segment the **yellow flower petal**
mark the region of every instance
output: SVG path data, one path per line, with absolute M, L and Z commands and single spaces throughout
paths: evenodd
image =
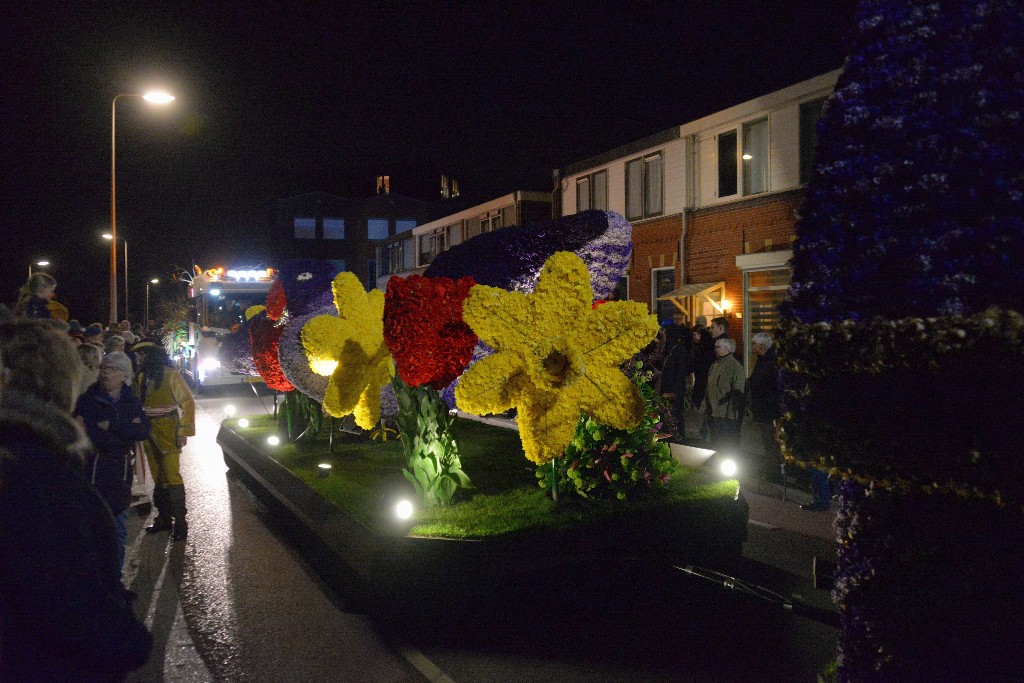
M 528 459 L 537 464 L 543 464 L 561 455 L 574 436 L 579 418 L 579 411 L 566 412 L 564 404 L 561 410 L 554 410 L 556 403 L 553 396 L 548 396 L 541 400 L 525 403 L 519 406 L 517 423 L 518 422 L 525 455 Z
M 510 352 L 497 352 L 474 364 L 461 376 L 455 390 L 456 402 L 461 409 L 474 414 L 487 414 L 504 412 L 513 406 L 512 396 L 517 385 L 512 381 L 516 374 L 525 375 L 522 359 Z
M 649 314 L 646 305 L 633 301 L 607 302 L 597 307 L 581 322 L 578 333 L 586 360 L 586 364 L 597 364 L 607 366 L 617 366 L 645 347 L 657 335 L 658 327 L 656 316 Z
M 331 360 L 336 361 L 340 359 L 340 353 L 348 332 L 346 325 L 339 319 L 333 316 L 324 315 L 315 317 L 304 325 L 300 333 L 301 340 L 312 368 L 316 371 L 315 363 Z
M 530 297 L 534 310 L 534 329 L 537 334 L 548 335 L 563 327 L 565 319 L 581 319 L 592 309 L 593 295 L 589 272 L 581 259 L 572 252 L 556 252 L 545 263 L 533 293 Z
M 463 305 L 463 318 L 484 343 L 498 350 L 509 347 L 516 347 L 525 344 L 531 333 L 529 327 L 531 306 L 526 295 L 483 285 L 475 285 Z
M 631 429 L 643 417 L 645 406 L 638 389 L 622 371 L 616 368 L 602 368 L 590 371 L 579 384 L 580 400 L 580 408 L 598 422 L 617 429 Z

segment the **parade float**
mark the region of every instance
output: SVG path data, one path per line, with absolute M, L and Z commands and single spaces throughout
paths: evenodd
M 1019 3 L 864 2 L 860 7 L 850 57 L 820 121 L 817 159 L 797 228 L 790 296 L 784 306 L 778 349 L 786 392 L 780 433 L 787 459 L 830 471 L 839 484 L 838 565 L 833 596 L 842 617 L 837 666 L 838 681 L 1022 680 L 1024 659 L 1018 644 L 1024 640 L 1024 555 L 1024 466 L 1018 439 L 1024 404 L 1024 233 L 1024 83 L 1021 76 L 1024 11 Z
M 639 367 L 623 366 L 655 338 L 658 326 L 643 304 L 632 302 L 593 303 L 609 294 L 627 264 L 631 248 L 629 223 L 616 214 L 593 211 L 533 226 L 513 226 L 473 239 L 439 256 L 426 275 L 391 279 L 387 292 L 367 291 L 353 274 L 320 272 L 315 261 L 285 264 L 263 310 L 255 311 L 249 322 L 253 364 L 268 383 L 323 409 L 324 426 L 310 439 L 290 443 L 274 419 L 225 420 L 218 438 L 228 463 L 265 499 L 289 511 L 324 554 L 354 569 L 376 595 L 404 596 L 411 587 L 451 579 L 461 585 L 498 581 L 511 574 L 603 558 L 642 555 L 706 562 L 738 558 L 746 532 L 747 508 L 735 482 L 679 469 L 671 458 L 657 412 L 662 409 Z M 499 415 L 498 425 L 469 419 L 481 415 Z M 338 433 L 339 420 L 352 428 Z

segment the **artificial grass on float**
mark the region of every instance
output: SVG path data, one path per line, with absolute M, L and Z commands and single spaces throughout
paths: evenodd
M 735 497 L 738 484 L 735 480 L 705 482 L 699 474 L 680 467 L 666 486 L 647 495 L 624 501 L 587 500 L 573 493 L 565 493 L 557 504 L 538 487 L 534 465 L 525 458 L 517 431 L 466 419 L 458 419 L 454 428 L 464 471 L 470 476 L 474 489 L 458 491 L 454 506 L 415 509 L 410 535 L 464 539 L 488 538 L 535 529 L 567 528 L 574 525 L 677 504 Z M 382 443 L 367 436 L 335 432 L 333 450 L 329 450 L 327 424 L 318 437 L 305 443 L 270 446 L 266 438 L 277 432 L 277 422 L 270 416 L 249 417 L 249 427 L 240 428 L 234 418 L 225 423 L 254 446 L 269 455 L 314 490 L 371 529 L 383 531 L 392 521 L 381 513 L 386 502 L 402 495 L 415 501 L 415 495 L 401 473 L 406 463 L 400 440 L 395 436 Z M 331 464 L 330 476 L 319 477 L 319 464 Z

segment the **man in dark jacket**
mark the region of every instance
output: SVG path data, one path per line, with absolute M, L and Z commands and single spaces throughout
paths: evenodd
M 86 474 L 109 505 L 114 516 L 118 535 L 119 567 L 123 566 L 127 529 L 127 516 L 131 498 L 133 471 L 133 445 L 149 436 L 150 424 L 140 401 L 133 393 L 129 385 L 133 378 L 131 361 L 124 352 L 111 352 L 103 357 L 99 370 L 99 379 L 79 398 L 75 413 L 79 417 L 94 448 L 86 460 Z
M 779 480 L 784 476 L 784 463 L 780 448 L 775 438 L 774 421 L 781 416 L 779 374 L 772 337 L 766 333 L 762 332 L 751 336 L 751 347 L 757 359 L 755 366 L 747 382 L 748 402 L 752 418 L 751 427 L 756 431 L 764 449 L 766 459 L 765 468 L 769 478 Z
M 84 476 L 82 458 L 89 442 L 69 413 L 80 373 L 77 355 L 69 338 L 42 321 L 23 320 L 0 325 L 0 681 L 122 681 L 127 672 L 144 664 L 153 645 L 150 636 L 131 608 L 132 595 L 120 584 L 114 523 L 108 507 Z

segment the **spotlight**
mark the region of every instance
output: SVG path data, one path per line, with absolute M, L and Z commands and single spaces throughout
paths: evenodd
M 224 407 L 224 412 L 227 417 L 233 417 L 237 411 L 236 406 L 232 404 L 229 404 Z
M 318 466 L 318 478 L 326 478 L 331 474 L 332 465 L 328 463 L 319 463 Z
M 727 458 L 722 460 L 719 467 L 722 474 L 728 477 L 735 475 L 738 469 L 735 461 Z
M 267 440 L 267 443 L 272 446 L 276 446 L 279 445 L 280 441 L 279 437 L 275 435 L 271 435 Z
M 238 420 L 238 426 L 242 428 L 246 428 L 249 427 L 249 423 L 248 419 L 244 418 L 242 418 Z
M 413 510 L 413 505 L 409 500 L 403 499 L 396 504 L 395 513 L 398 518 L 402 520 L 407 520 L 412 516 Z

